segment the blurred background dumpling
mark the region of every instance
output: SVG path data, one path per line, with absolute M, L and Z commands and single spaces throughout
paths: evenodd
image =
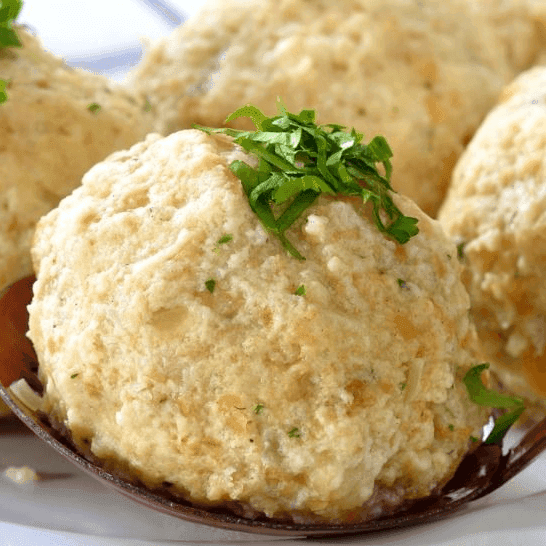
M 192 17 L 169 37 L 152 46 L 132 76 L 132 83 L 151 99 L 157 118 L 156 130 L 164 134 L 198 123 L 218 127 L 233 110 L 246 103 L 253 103 L 268 114 L 277 96 L 281 96 L 291 112 L 306 108 L 317 108 L 320 123 L 334 122 L 357 128 L 368 138 L 384 133 L 395 151 L 393 162 L 396 171 L 405 173 L 394 188 L 412 198 L 426 212 L 434 217 L 444 196 L 454 164 L 489 109 L 493 106 L 503 85 L 537 61 L 546 44 L 542 21 L 546 20 L 537 6 L 533 11 L 527 2 L 516 0 L 469 1 L 345 0 L 336 1 L 266 0 L 211 0 L 200 13 Z M 245 127 L 245 120 L 234 124 Z
M 62 60 L 44 49 L 38 38 L 19 26 L 17 31 L 23 47 L 0 48 L 0 77 L 8 83 L 6 87 L 7 101 L 0 106 L 0 290 L 18 279 L 32 273 L 29 250 L 36 222 L 81 183 L 82 176 L 89 168 L 112 152 L 131 145 L 144 138 L 151 129 L 151 117 L 144 100 L 112 83 L 103 77 L 68 67 Z
M 505 387 L 536 402 L 546 408 L 546 67 L 537 67 L 522 74 L 503 90 L 499 103 L 487 117 L 456 166 L 448 196 L 440 212 L 439 218 L 448 235 L 459 244 L 466 269 L 465 278 L 471 297 L 472 311 L 486 356 L 494 365 Z

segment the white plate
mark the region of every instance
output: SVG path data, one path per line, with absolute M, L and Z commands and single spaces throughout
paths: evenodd
M 149 510 L 107 487 L 74 467 L 42 441 L 29 433 L 2 432 L 5 423 L 0 424 L 0 546 L 30 545 L 49 546 L 141 546 L 171 544 L 209 545 L 244 545 L 276 543 L 281 541 L 285 545 L 302 544 L 301 540 L 271 537 L 226 531 L 190 523 Z M 335 544 L 427 546 L 496 546 L 515 545 L 536 546 L 546 544 L 546 453 L 523 473 L 492 495 L 475 503 L 461 513 L 445 521 L 396 532 L 386 532 L 343 540 L 336 539 Z M 27 465 L 50 478 L 24 485 L 17 485 L 2 474 L 6 467 Z M 314 540 L 318 544 L 332 544 L 335 542 Z

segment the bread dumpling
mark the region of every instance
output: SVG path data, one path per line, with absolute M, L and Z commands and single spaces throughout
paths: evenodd
M 448 196 L 440 212 L 439 218 L 448 235 L 459 245 L 464 254 L 465 276 L 471 299 L 472 310 L 486 358 L 491 361 L 506 388 L 533 401 L 546 408 L 546 66 L 541 66 L 525 72 L 503 90 L 499 103 L 489 114 L 457 164 Z
M 341 520 L 356 510 L 365 515 L 404 498 L 423 496 L 450 477 L 487 419 L 487 412 L 470 401 L 461 378 L 475 362 L 475 332 L 468 315 L 469 298 L 461 281 L 455 246 L 445 237 L 440 226 L 406 197 L 394 196 L 399 209 L 419 220 L 420 233 L 402 246 L 378 231 L 360 199 L 322 196 L 309 208 L 307 217 L 287 230 L 287 236 L 307 259 L 297 260 L 263 229 L 229 164 L 234 160 L 255 161 L 228 138 L 186 129 L 164 138 L 154 134 L 127 151 L 117 152 L 91 169 L 76 190 L 39 222 L 32 251 L 37 277 L 30 311 L 30 337 L 38 353 L 40 377 L 45 387 L 44 408 L 56 422 L 66 426 L 81 449 L 100 459 L 105 466 L 130 475 L 155 488 L 169 483 L 171 490 L 205 506 L 236 501 L 255 514 Z
M 39 218 L 57 205 L 59 201 L 81 183 L 81 178 L 86 171 L 113 151 L 123 149 L 143 139 L 151 129 L 152 114 L 146 111 L 145 101 L 109 82 L 106 78 L 69 67 L 59 58 L 44 49 L 39 39 L 20 26 L 16 28 L 22 47 L 0 48 L 0 77 L 8 83 L 6 89 L 7 101 L 0 106 L 0 289 L 31 273 L 30 247 L 35 225 Z

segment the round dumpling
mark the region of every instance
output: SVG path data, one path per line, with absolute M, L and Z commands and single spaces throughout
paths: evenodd
M 379 233 L 359 199 L 319 197 L 305 218 L 286 233 L 306 259 L 296 259 L 262 228 L 229 164 L 235 160 L 254 161 L 228 138 L 188 129 L 164 138 L 154 134 L 125 152 L 117 152 L 87 172 L 80 187 L 39 222 L 32 252 L 37 277 L 30 312 L 30 336 L 38 353 L 46 412 L 69 429 L 75 442 L 109 467 L 131 475 L 153 488 L 169 483 L 173 490 L 205 505 L 234 501 L 272 517 L 296 514 L 329 519 L 343 518 L 363 505 L 374 510 L 386 490 L 390 501 L 424 495 L 450 477 L 480 430 L 487 413 L 470 402 L 461 378 L 474 362 L 475 332 L 468 316 L 469 298 L 461 280 L 455 246 L 445 237 L 440 227 L 407 198 L 394 196 L 401 211 L 419 219 L 420 233 L 402 246 Z
M 537 67 L 521 75 L 503 91 L 499 103 L 487 117 L 457 165 L 448 197 L 440 212 L 440 220 L 447 233 L 464 249 L 465 276 L 471 299 L 473 313 L 486 357 L 494 364 L 503 384 L 509 389 L 545 406 L 546 396 L 546 67 Z
M 7 101 L 0 105 L 0 290 L 20 278 L 32 274 L 30 248 L 35 225 L 39 218 L 53 208 L 80 183 L 83 175 L 89 168 L 115 150 L 123 149 L 144 138 L 151 128 L 151 114 L 145 112 L 145 102 L 131 93 L 113 85 L 103 77 L 68 67 L 62 60 L 44 49 L 38 38 L 18 26 L 17 31 L 23 47 L 0 48 L 0 77 L 7 82 Z

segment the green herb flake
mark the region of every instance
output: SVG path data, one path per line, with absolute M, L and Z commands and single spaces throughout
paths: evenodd
M 286 232 L 315 201 L 320 194 L 328 194 L 334 196 L 359 196 L 364 203 L 371 202 L 374 221 L 379 230 L 402 245 L 418 233 L 417 219 L 405 216 L 395 205 L 390 194 L 393 190 L 390 183 L 392 151 L 384 137 L 376 136 L 366 145 L 361 143 L 363 135 L 354 129 L 346 133 L 343 126 L 333 124 L 315 125 L 315 110 L 303 110 L 298 114 L 288 112 L 280 99 L 277 100 L 278 115 L 269 118 L 253 105 L 243 106 L 227 117 L 226 123 L 241 117 L 250 117 L 256 127 L 256 131 L 244 131 L 228 128 L 210 128 L 197 125 L 192 126 L 209 134 L 221 133 L 233 137 L 235 143 L 258 158 L 259 163 L 256 169 L 239 160 L 232 162 L 229 169 L 240 179 L 251 208 L 266 230 L 278 238 L 284 248 L 294 257 L 301 260 L 305 259 L 287 238 Z M 381 175 L 375 166 L 379 163 L 383 165 L 385 176 Z
M 87 108 L 90 112 L 94 114 L 99 112 L 101 110 L 101 106 L 97 103 L 90 103 L 87 107 Z
M 474 443 L 479 442 L 479 439 L 478 438 L 474 436 L 470 436 L 470 440 Z
M 501 394 L 493 390 L 487 389 L 484 385 L 481 379 L 481 374 L 484 370 L 489 368 L 489 363 L 484 363 L 473 367 L 468 371 L 463 379 L 471 400 L 478 405 L 485 407 L 508 410 L 496 420 L 493 429 L 485 441 L 485 444 L 498 444 L 504 437 L 510 427 L 514 424 L 524 411 L 525 407 L 522 399 Z
M 399 384 L 400 390 L 403 391 L 406 389 L 407 385 L 407 383 L 405 382 L 403 382 Z
M 306 293 L 306 289 L 305 285 L 301 285 L 296 289 L 295 294 L 295 295 L 300 296 L 304 296 Z
M 208 291 L 212 294 L 214 292 L 216 284 L 216 281 L 212 278 L 205 281 L 205 286 Z
M 449 424 L 448 426 L 449 430 L 453 432 L 455 429 L 455 428 L 453 424 Z
M 399 278 L 398 277 L 397 281 L 400 288 L 405 290 L 409 290 L 409 286 L 407 284 L 403 279 Z
M 465 257 L 464 250 L 464 248 L 466 244 L 465 242 L 462 242 L 457 245 L 457 256 L 459 261 L 464 261 Z
M 71 375 L 70 378 L 73 379 L 77 377 L 78 377 L 79 373 L 75 373 Z
M 293 427 L 288 433 L 288 436 L 292 438 L 300 438 L 301 436 L 301 434 L 298 428 L 297 427 Z
M 21 47 L 22 45 L 14 28 L 13 29 L 13 24 L 19 14 L 23 4 L 21 0 L 0 0 L 0 48 L 11 47 Z
M 233 235 L 229 234 L 227 234 L 220 237 L 220 238 L 217 242 L 218 245 L 226 244 L 232 241 L 233 239 Z
M 254 406 L 253 411 L 258 415 L 262 413 L 264 406 L 265 405 L 260 404 L 256 404 L 258 405 Z
M 8 95 L 7 94 L 6 89 L 9 83 L 9 81 L 4 80 L 0 79 L 0 104 L 1 104 L 5 103 L 8 99 Z
M 145 101 L 144 103 L 143 110 L 146 112 L 150 112 L 152 109 L 152 105 L 148 97 L 145 97 Z

